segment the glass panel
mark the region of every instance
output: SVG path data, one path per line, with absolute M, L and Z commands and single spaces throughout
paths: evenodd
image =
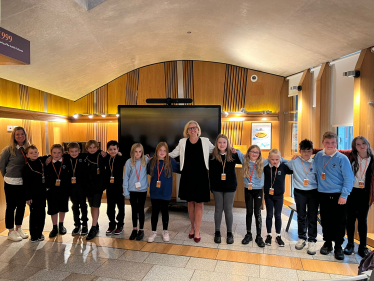
M 351 145 L 353 138 L 353 126 L 344 126 L 340 127 L 337 127 L 338 141 L 338 149 L 343 150 L 347 150 L 351 149 Z

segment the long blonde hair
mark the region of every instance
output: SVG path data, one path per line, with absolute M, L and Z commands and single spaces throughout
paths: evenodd
M 24 132 L 25 136 L 25 140 L 23 145 L 25 150 L 29 145 L 30 147 L 30 143 L 28 137 L 28 136 L 24 128 L 19 126 L 16 127 L 15 126 L 11 134 L 10 141 L 10 142 L 8 146 L 10 150 L 11 154 L 15 156 L 16 155 L 17 145 L 18 144 L 15 139 L 16 130 L 17 131 L 21 130 Z
M 169 155 L 169 151 L 168 146 L 166 142 L 161 142 L 157 145 L 156 149 L 155 154 L 152 160 L 150 167 L 150 172 L 151 178 L 153 175 L 155 166 L 157 165 L 158 159 L 158 151 L 162 148 L 160 147 L 165 147 L 166 151 L 166 155 L 164 159 L 164 166 L 165 176 L 168 178 L 170 178 L 172 173 L 172 169 L 171 162 Z
M 250 156 L 249 154 L 251 150 L 255 148 L 258 149 L 259 153 L 259 156 L 256 161 L 256 170 L 257 176 L 260 180 L 262 178 L 263 168 L 263 160 L 261 150 L 259 146 L 255 145 L 251 145 L 248 149 L 244 157 L 244 164 L 243 171 L 244 177 L 248 178 L 250 177 L 249 164 L 250 160 Z
M 229 140 L 227 136 L 223 134 L 219 134 L 216 139 L 215 146 L 213 150 L 212 157 L 213 155 L 212 160 L 216 159 L 217 160 L 222 163 L 222 157 L 218 147 L 218 140 L 221 138 L 225 139 L 227 141 L 226 156 L 226 161 L 230 162 L 233 161 L 232 153 L 230 144 Z
M 183 135 L 185 138 L 189 138 L 188 130 L 188 126 L 192 123 L 197 125 L 195 126 L 199 129 L 198 130 L 197 136 L 200 137 L 201 135 L 201 129 L 199 125 L 196 121 L 192 120 L 188 121 L 184 128 Z
M 134 167 L 136 162 L 135 155 L 135 149 L 137 148 L 141 148 L 142 152 L 142 155 L 140 159 L 141 161 L 141 166 L 145 167 L 147 165 L 144 153 L 144 149 L 141 143 L 136 143 L 132 145 L 130 153 L 131 160 L 130 163 L 132 167 Z

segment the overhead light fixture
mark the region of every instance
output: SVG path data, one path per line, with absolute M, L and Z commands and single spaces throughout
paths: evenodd
M 93 115 L 91 114 L 87 116 L 92 119 L 93 117 Z
M 116 117 L 119 117 L 120 116 L 118 112 L 116 115 Z
M 226 117 L 230 114 L 226 111 L 222 111 L 221 114 L 225 117 Z
M 263 121 L 266 121 L 268 119 L 266 118 L 262 118 Z
M 230 120 L 228 121 L 243 121 L 246 119 L 243 117 L 233 117 L 228 119 Z
M 107 116 L 105 115 L 107 114 L 103 113 L 102 112 L 101 117 L 105 118 Z
M 250 111 L 245 110 L 245 108 L 241 108 L 240 112 L 246 114 L 262 114 L 267 115 L 265 114 L 270 114 L 273 112 L 268 110 L 262 111 L 254 111 L 248 112 Z
M 343 72 L 343 76 L 352 77 L 356 78 L 360 77 L 360 71 L 352 70 L 354 71 L 351 71 Z
M 76 120 L 79 116 L 76 112 L 73 116 Z

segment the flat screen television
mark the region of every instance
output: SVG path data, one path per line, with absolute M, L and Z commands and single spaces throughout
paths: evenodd
M 138 142 L 142 144 L 146 154 L 153 155 L 156 147 L 159 142 L 165 141 L 169 147 L 170 152 L 177 146 L 179 141 L 183 136 L 184 127 L 188 121 L 193 120 L 197 121 L 201 128 L 201 136 L 206 137 L 214 144 L 216 137 L 221 131 L 221 106 L 175 106 L 149 105 L 118 105 L 119 119 L 119 135 L 120 151 L 126 158 L 130 158 L 130 151 L 133 144 Z

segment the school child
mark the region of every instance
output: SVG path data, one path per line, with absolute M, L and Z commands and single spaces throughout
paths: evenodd
M 36 242 L 44 240 L 44 235 L 42 234 L 44 227 L 45 223 L 46 191 L 45 164 L 46 157 L 39 157 L 39 153 L 37 147 L 34 145 L 29 145 L 25 150 L 25 154 L 28 159 L 23 170 L 23 179 L 25 191 L 26 202 L 30 209 L 29 223 L 30 237 L 31 242 Z
M 332 241 L 335 241 L 334 254 L 336 259 L 340 260 L 344 260 L 344 254 L 341 246 L 344 240 L 346 221 L 346 203 L 348 195 L 352 192 L 353 184 L 355 178 L 348 158 L 336 150 L 338 137 L 334 132 L 326 132 L 323 136 L 322 142 L 324 149 L 315 155 L 314 162 L 317 172 L 318 188 L 320 204 L 320 212 L 323 234 L 324 244 L 320 250 L 320 254 L 327 255 L 332 251 Z
M 50 238 L 56 237 L 58 233 L 62 235 L 66 234 L 66 229 L 63 224 L 64 223 L 65 213 L 69 211 L 68 205 L 69 201 L 69 192 L 70 178 L 68 168 L 62 157 L 63 153 L 63 149 L 62 145 L 58 144 L 54 144 L 51 148 L 51 152 L 52 160 L 50 164 L 45 167 L 46 178 L 47 194 L 48 213 L 51 217 L 53 225 L 53 228 L 49 235 Z M 59 219 L 59 224 L 57 228 L 57 222 Z
M 318 202 L 317 179 L 316 169 L 313 166 L 313 158 L 311 158 L 313 151 L 313 144 L 310 140 L 306 139 L 299 143 L 299 148 L 300 156 L 293 160 L 288 161 L 287 165 L 293 172 L 292 184 L 294 188 L 294 195 L 297 211 L 298 235 L 299 239 L 295 246 L 297 250 L 303 249 L 306 245 L 306 240 L 308 240 L 308 248 L 307 253 L 311 255 L 316 254 L 317 220 L 319 202 Z
M 118 155 L 119 151 L 119 145 L 117 141 L 112 140 L 107 143 L 107 150 L 108 154 L 104 161 L 105 165 L 104 184 L 106 189 L 107 201 L 107 215 L 109 219 L 109 226 L 106 232 L 106 235 L 110 235 L 113 233 L 117 235 L 121 234 L 123 231 L 125 212 L 125 198 L 123 194 L 123 170 L 125 162 L 125 157 Z M 115 215 L 117 205 L 118 211 L 117 218 Z
M 86 240 L 91 240 L 96 237 L 99 230 L 98 220 L 99 214 L 99 209 L 101 205 L 101 201 L 104 189 L 103 180 L 103 176 L 105 169 L 104 159 L 99 148 L 99 143 L 95 140 L 89 140 L 86 144 L 86 149 L 88 152 L 86 159 L 87 169 L 87 173 L 86 177 L 87 181 L 87 197 L 89 204 L 91 208 L 92 224 L 91 228 L 87 236 L 86 235 Z
M 79 144 L 75 142 L 72 142 L 67 145 L 68 153 L 63 155 L 64 162 L 67 166 L 69 171 L 70 197 L 72 204 L 72 208 L 75 228 L 73 229 L 72 234 L 73 236 L 81 234 L 82 235 L 87 235 L 88 231 L 87 220 L 88 222 L 88 213 L 86 199 L 86 180 L 85 182 L 87 164 L 85 160 L 88 154 L 81 153 Z
M 125 168 L 125 174 L 123 184 L 123 193 L 126 198 L 130 199 L 130 201 L 132 212 L 132 216 L 133 230 L 129 238 L 131 240 L 136 240 L 141 241 L 144 237 L 144 223 L 145 217 L 144 208 L 147 195 L 148 185 L 147 166 L 148 162 L 148 158 L 144 156 L 144 151 L 143 147 L 140 143 L 136 143 L 131 147 L 130 156 L 131 158 L 126 161 Z M 138 217 L 139 219 L 139 231 L 138 228 Z
M 221 243 L 221 232 L 220 232 L 223 210 L 225 213 L 225 218 L 227 230 L 227 236 L 226 240 L 227 244 L 234 244 L 234 239 L 232 231 L 233 219 L 233 205 L 237 186 L 237 182 L 235 170 L 235 164 L 241 164 L 237 153 L 233 153 L 228 139 L 226 135 L 221 134 L 217 136 L 212 156 L 209 162 L 209 170 L 210 188 L 214 196 L 215 204 L 215 213 L 214 217 L 215 225 L 215 232 L 214 243 Z
M 156 148 L 155 154 L 152 160 L 148 165 L 147 170 L 151 177 L 150 190 L 150 194 L 152 206 L 152 214 L 151 219 L 152 233 L 147 240 L 152 243 L 157 235 L 157 227 L 159 212 L 161 211 L 162 215 L 163 229 L 163 241 L 168 242 L 170 239 L 168 231 L 169 216 L 168 205 L 172 195 L 173 177 L 173 172 L 180 172 L 180 165 L 172 158 L 169 155 L 168 145 L 164 142 L 160 142 Z
M 271 232 L 273 215 L 274 213 L 275 221 L 276 237 L 275 241 L 280 247 L 284 247 L 285 244 L 281 238 L 281 223 L 282 225 L 281 217 L 285 188 L 285 178 L 287 174 L 291 174 L 293 173 L 283 161 L 281 162 L 281 152 L 277 149 L 271 149 L 268 156 L 269 164 L 264 167 L 264 173 L 265 177 L 264 186 L 265 202 L 267 214 L 266 219 L 266 226 L 268 234 L 264 244 L 271 246 L 272 240 Z

